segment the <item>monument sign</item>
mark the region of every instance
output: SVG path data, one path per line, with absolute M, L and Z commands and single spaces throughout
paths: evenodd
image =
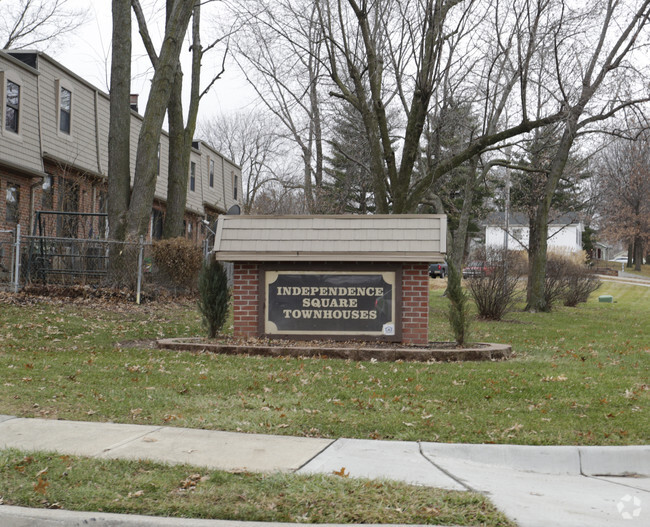
M 239 337 L 312 338 L 396 341 L 421 345 L 428 343 L 428 267 L 430 263 L 443 261 L 446 249 L 446 219 L 445 215 L 305 216 L 226 216 L 218 218 L 213 256 L 220 261 L 234 262 L 234 335 Z

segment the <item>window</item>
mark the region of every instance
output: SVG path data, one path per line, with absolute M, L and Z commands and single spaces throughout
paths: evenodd
M 9 223 L 19 223 L 19 210 L 20 190 L 19 186 L 8 182 L 6 190 L 6 221 Z
M 209 166 L 209 185 L 212 189 L 214 186 L 214 182 L 215 164 L 214 160 L 210 159 Z
M 46 175 L 43 180 L 42 186 L 41 209 L 44 210 L 53 210 L 53 195 L 54 190 L 53 185 L 53 175 Z
M 196 164 L 193 162 L 191 162 L 190 167 L 190 182 L 189 180 L 190 191 L 194 192 L 195 190 L 196 176 Z
M 5 129 L 18 134 L 19 128 L 20 85 L 8 80 L 7 83 L 6 99 L 5 122 Z
M 238 177 L 234 172 L 232 173 L 233 177 L 233 199 L 236 200 L 238 199 Z
M 60 89 L 60 112 L 59 127 L 60 131 L 70 135 L 71 125 L 71 103 L 72 93 L 68 90 L 62 87 Z

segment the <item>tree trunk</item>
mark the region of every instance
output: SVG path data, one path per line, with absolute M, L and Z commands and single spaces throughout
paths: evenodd
M 640 236 L 636 236 L 635 239 L 634 250 L 635 248 L 634 261 L 634 271 L 640 271 L 642 270 L 641 266 L 643 258 L 643 240 Z
M 179 66 L 172 88 L 168 109 L 169 139 L 169 152 L 168 181 L 166 211 L 162 236 L 166 239 L 183 235 L 183 221 L 187 197 L 188 177 L 191 144 L 186 145 L 182 101 L 182 83 L 183 75 Z
M 451 259 L 458 270 L 462 270 L 463 263 L 467 241 L 467 235 L 469 223 L 471 216 L 474 194 L 478 172 L 478 163 L 479 159 L 477 155 L 471 160 L 468 172 L 466 178 L 463 200 L 463 205 L 457 229 L 453 232 L 453 243 L 451 253 Z
M 113 0 L 112 5 L 113 31 L 111 36 L 113 41 L 110 86 L 110 103 L 108 163 L 108 173 L 107 182 L 109 199 L 107 205 L 109 228 L 109 237 L 113 240 L 122 241 L 126 240 L 126 231 L 127 213 L 130 201 L 130 128 L 131 118 L 130 95 L 131 65 L 131 6 L 129 0 Z M 133 279 L 127 265 L 130 255 L 122 244 L 111 244 L 109 251 L 108 270 L 109 281 L 115 285 L 130 285 L 129 280 Z
M 550 310 L 552 306 L 548 305 L 545 295 L 546 264 L 548 229 L 548 218 L 553 196 L 560 178 L 565 168 L 570 151 L 576 136 L 578 119 L 584 110 L 583 106 L 578 105 L 572 109 L 567 119 L 564 131 L 551 165 L 544 191 L 543 198 L 538 206 L 533 225 L 531 225 L 529 244 L 529 267 L 526 310 L 533 312 L 545 312 Z
M 545 207 L 539 206 L 535 216 L 530 224 L 529 235 L 528 260 L 527 303 L 526 310 L 534 312 L 546 312 L 552 307 L 547 305 L 545 290 L 547 251 L 548 223 L 548 211 Z
M 130 96 L 131 64 L 131 7 L 130 0 L 112 0 L 113 29 L 112 34 L 112 55 L 110 87 L 110 108 L 108 162 L 108 219 L 111 239 L 124 241 L 126 232 L 126 218 L 130 197 L 130 123 L 131 119 Z

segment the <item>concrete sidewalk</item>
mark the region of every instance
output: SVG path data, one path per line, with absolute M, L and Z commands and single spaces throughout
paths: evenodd
M 508 445 L 478 445 L 344 439 L 335 440 L 247 434 L 168 427 L 29 419 L 0 416 L 0 447 L 50 451 L 101 458 L 147 459 L 172 463 L 188 463 L 214 469 L 262 472 L 332 473 L 344 467 L 351 477 L 384 478 L 422 485 L 457 490 L 473 490 L 486 494 L 500 510 L 523 527 L 550 526 L 614 526 L 647 525 L 650 521 L 650 446 L 612 447 L 543 447 Z M 259 526 L 259 523 L 150 518 L 132 516 L 29 509 L 0 506 L 0 523 L 2 527 L 85 525 L 136 527 L 152 526 Z

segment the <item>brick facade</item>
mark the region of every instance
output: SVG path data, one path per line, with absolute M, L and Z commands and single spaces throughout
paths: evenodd
M 402 268 L 402 296 L 401 300 L 402 320 L 402 340 L 404 344 L 424 346 L 428 344 L 429 290 L 428 263 L 416 263 L 414 264 L 404 264 Z M 235 262 L 234 269 L 233 301 L 234 307 L 234 336 L 244 338 L 260 336 L 259 304 L 262 299 L 259 265 L 255 263 Z
M 259 308 L 260 296 L 259 269 L 258 264 L 237 262 L 234 267 L 233 304 L 234 326 L 234 336 L 246 338 L 251 337 L 255 337 L 259 335 Z
M 429 287 L 428 264 L 424 263 L 417 263 L 413 264 L 404 264 L 402 271 L 402 339 L 404 343 L 419 345 L 426 345 L 428 341 L 429 295 Z

